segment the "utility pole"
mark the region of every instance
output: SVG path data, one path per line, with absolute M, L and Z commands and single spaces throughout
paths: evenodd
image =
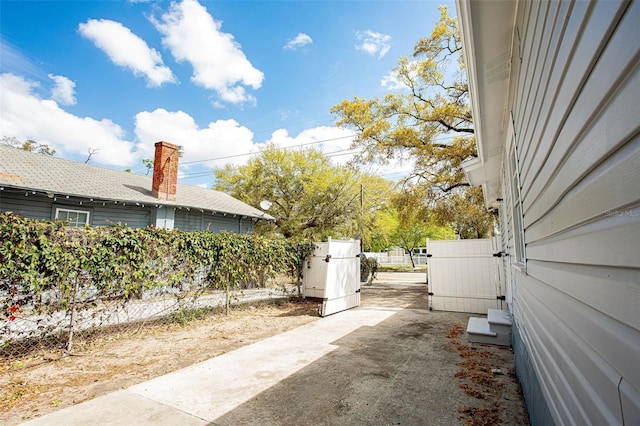
M 360 239 L 360 251 L 362 254 L 363 250 L 363 222 L 362 224 L 364 197 L 363 189 L 363 185 L 361 182 L 360 187 L 360 210 L 358 224 L 358 232 Z

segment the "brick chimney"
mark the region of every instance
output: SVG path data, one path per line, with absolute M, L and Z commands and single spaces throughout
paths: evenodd
M 183 155 L 182 147 L 163 141 L 155 143 L 155 152 L 152 191 L 153 196 L 164 201 L 176 201 L 176 191 L 178 171 L 178 159 Z

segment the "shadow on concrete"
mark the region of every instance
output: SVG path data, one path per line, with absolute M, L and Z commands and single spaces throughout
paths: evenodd
M 426 287 L 383 284 L 364 288 L 362 309 L 389 309 L 398 310 L 392 316 L 374 326 L 364 326 L 332 343 L 336 349 L 215 420 L 211 425 L 448 425 L 460 423 L 457 409 L 471 402 L 469 397 L 453 382 L 459 358 L 451 349 L 447 337 L 448 330 L 455 324 L 464 324 L 470 315 L 466 314 L 428 311 Z M 260 359 L 256 358 L 256 371 L 260 371 Z

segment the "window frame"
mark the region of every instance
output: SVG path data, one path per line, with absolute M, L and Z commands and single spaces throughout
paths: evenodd
M 54 220 L 61 220 L 68 221 L 68 219 L 63 219 L 58 217 L 60 212 L 64 212 L 80 214 L 86 214 L 86 222 L 83 224 L 77 221 L 68 224 L 68 226 L 79 227 L 90 225 L 91 211 L 87 210 L 83 210 L 56 206 L 54 209 Z
M 510 146 L 508 152 L 508 184 L 510 191 L 511 203 L 510 208 L 512 216 L 512 228 L 514 240 L 514 248 L 515 254 L 513 263 L 518 266 L 526 268 L 526 249 L 523 208 L 521 194 L 522 187 L 520 177 L 518 151 L 516 141 L 516 135 L 514 129 L 513 121 L 511 121 L 510 142 Z

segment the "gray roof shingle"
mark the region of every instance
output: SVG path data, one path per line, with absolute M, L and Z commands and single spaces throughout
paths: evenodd
M 175 202 L 158 199 L 152 195 L 152 177 L 72 161 L 4 146 L 0 146 L 0 186 L 17 188 L 34 191 L 87 198 L 104 201 L 135 202 L 147 204 L 185 207 L 272 220 L 273 217 L 220 191 L 178 183 Z

